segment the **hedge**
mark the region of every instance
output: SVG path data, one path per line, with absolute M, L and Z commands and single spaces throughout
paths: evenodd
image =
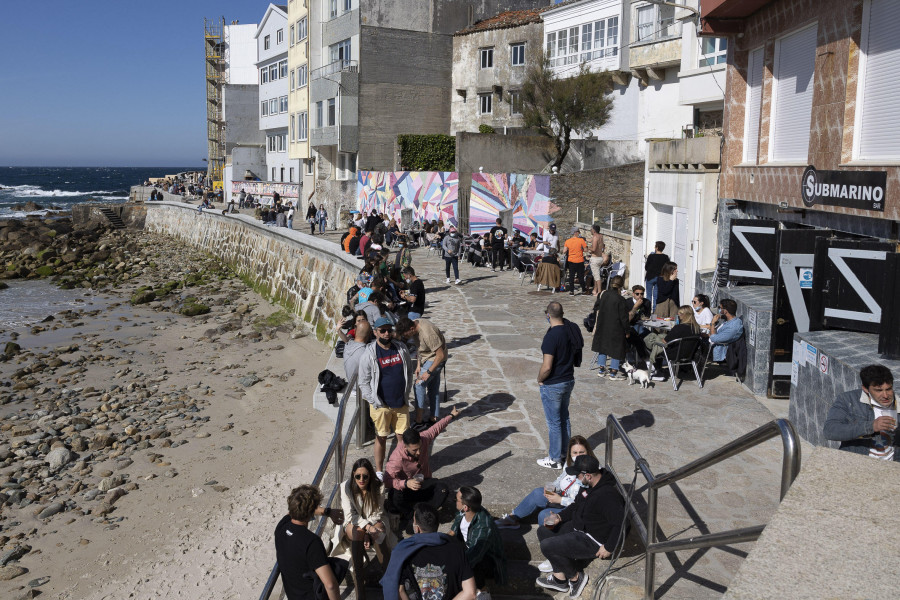
M 413 134 L 400 134 L 398 138 L 401 169 L 415 171 L 455 171 L 455 137 L 442 134 L 417 135 Z

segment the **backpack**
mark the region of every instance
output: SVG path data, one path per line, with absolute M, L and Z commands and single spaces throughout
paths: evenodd
M 337 393 L 343 391 L 347 384 L 346 380 L 338 376 L 330 370 L 326 369 L 318 373 L 318 381 L 321 385 L 321 389 L 325 392 L 329 404 L 335 404 L 337 400 Z
M 577 368 L 581 366 L 582 362 L 582 351 L 584 344 L 583 338 L 577 325 L 567 320 L 564 320 L 564 325 L 568 334 L 570 343 L 573 348 L 573 366 Z
M 592 311 L 584 318 L 583 322 L 584 328 L 589 332 L 593 332 L 596 324 L 596 311 Z
M 459 250 L 460 244 L 460 236 L 447 236 L 445 243 L 445 250 L 447 254 L 452 257 L 457 255 Z

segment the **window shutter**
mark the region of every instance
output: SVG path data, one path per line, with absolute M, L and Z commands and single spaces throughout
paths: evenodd
M 764 47 L 752 51 L 749 55 L 747 81 L 748 88 L 747 93 L 745 130 L 744 135 L 744 155 L 743 162 L 755 164 L 758 162 L 758 152 L 761 97 L 764 63 Z
M 656 238 L 652 241 L 662 241 L 666 243 L 667 248 L 671 249 L 673 246 L 673 231 L 674 223 L 672 206 L 653 203 L 652 206 L 657 210 L 656 221 L 657 225 L 656 230 Z M 648 252 L 652 245 L 648 244 Z
M 869 8 L 868 31 L 865 52 L 866 56 L 859 124 L 860 128 L 859 159 L 882 158 L 900 158 L 900 120 L 896 115 L 897 100 L 900 95 L 900 81 L 895 70 L 900 62 L 900 4 L 894 0 L 871 0 Z
M 772 155 L 773 161 L 794 161 L 806 163 L 808 159 L 813 91 L 813 77 L 816 53 L 817 26 L 814 25 L 779 40 L 776 49 L 775 113 L 770 137 L 775 140 Z

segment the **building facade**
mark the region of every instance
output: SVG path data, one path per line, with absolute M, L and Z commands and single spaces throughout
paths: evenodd
M 271 182 L 299 182 L 299 169 L 290 162 L 288 152 L 289 117 L 288 112 L 289 77 L 288 62 L 288 48 L 289 44 L 286 6 L 270 4 L 256 32 L 257 52 L 257 65 L 259 81 L 259 129 L 265 133 L 266 143 L 266 172 L 260 179 Z
M 524 124 L 520 95 L 528 68 L 543 60 L 543 25 L 540 14 L 544 9 L 509 11 L 482 21 L 455 34 L 453 38 L 453 57 L 450 135 L 454 135 L 459 131 L 478 132 L 481 125 L 487 125 L 499 132 L 522 128 Z
M 289 126 L 288 154 L 291 164 L 298 171 L 298 178 L 301 183 L 301 189 L 311 190 L 313 186 L 314 161 L 311 157 L 309 142 L 309 66 L 308 61 L 309 39 L 309 19 L 308 0 L 289 0 L 287 5 L 289 46 L 288 51 L 289 88 L 288 98 Z

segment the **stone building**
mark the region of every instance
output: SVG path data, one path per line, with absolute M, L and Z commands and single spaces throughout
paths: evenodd
M 896 70 L 900 63 L 900 3 L 893 0 L 778 0 L 747 2 L 736 0 L 703 0 L 701 9 L 702 35 L 728 37 L 727 79 L 718 220 L 720 245 L 728 255 L 729 279 L 752 284 L 727 290 L 756 325 L 748 333 L 754 391 L 783 397 L 789 389 L 791 420 L 805 439 L 822 444 L 821 425 L 834 394 L 857 384 L 858 367 L 870 362 L 885 362 L 900 376 L 900 363 L 877 359 L 885 343 L 900 339 L 893 316 L 896 291 L 885 287 L 900 276 L 895 253 L 900 232 L 900 123 L 894 107 L 900 91 Z
M 454 135 L 460 131 L 478 132 L 480 125 L 487 125 L 500 132 L 521 128 L 524 124 L 521 107 L 520 90 L 525 80 L 527 69 L 543 59 L 543 26 L 540 14 L 549 7 L 517 11 L 508 11 L 481 21 L 456 33 L 453 38 L 453 61 L 450 134 Z

